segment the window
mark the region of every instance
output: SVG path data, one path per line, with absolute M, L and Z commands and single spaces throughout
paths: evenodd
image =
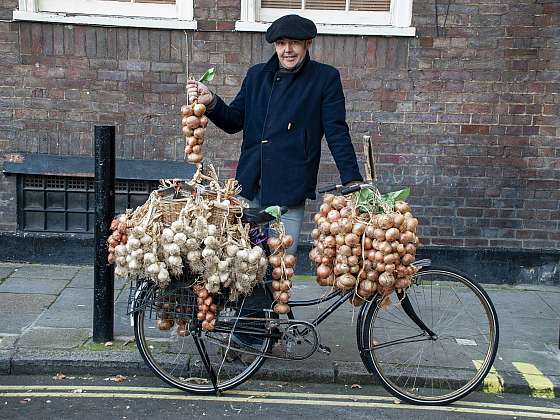
M 18 229 L 22 231 L 41 232 L 94 233 L 95 204 L 94 199 L 94 181 L 90 178 L 35 175 L 18 175 Z M 134 208 L 143 204 L 148 198 L 151 191 L 158 188 L 160 184 L 156 181 L 119 180 L 115 184 L 115 214 L 123 213 L 127 208 Z
M 14 11 L 13 16 L 15 20 L 27 20 L 82 24 L 89 24 L 111 26 L 125 26 L 188 29 L 196 29 L 193 12 L 193 6 L 194 0 L 74 0 L 70 1 L 64 0 L 19 0 L 19 10 Z
M 309 18 L 317 24 L 318 32 L 332 34 L 385 35 L 415 36 L 415 28 L 411 27 L 412 7 L 412 0 L 241 0 L 241 20 L 236 23 L 236 30 L 259 31 L 266 31 L 270 22 L 284 15 L 293 13 Z

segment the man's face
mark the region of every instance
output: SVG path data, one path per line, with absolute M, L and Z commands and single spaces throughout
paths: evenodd
M 311 40 L 301 40 L 281 39 L 274 42 L 276 52 L 282 67 L 290 69 L 298 65 L 305 58 L 307 50 L 311 44 Z

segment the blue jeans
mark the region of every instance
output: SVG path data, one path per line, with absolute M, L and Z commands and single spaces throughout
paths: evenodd
M 303 222 L 305 210 L 305 202 L 295 207 L 288 207 L 289 211 L 280 217 L 284 225 L 286 234 L 292 235 L 293 240 L 293 244 L 287 251 L 287 253 L 294 255 L 296 254 L 298 242 Z M 251 207 L 261 207 L 260 200 L 260 189 L 253 200 L 245 200 L 249 205 Z

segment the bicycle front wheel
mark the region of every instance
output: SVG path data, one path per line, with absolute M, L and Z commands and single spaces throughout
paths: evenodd
M 269 312 L 263 311 L 262 307 L 252 309 L 243 302 L 222 302 L 216 318 L 215 331 L 203 331 L 198 328 L 196 298 L 191 288 L 183 284 L 175 284 L 166 289 L 161 289 L 149 283 L 142 283 L 135 292 L 133 312 L 134 331 L 138 350 L 149 367 L 159 378 L 171 385 L 188 392 L 200 394 L 211 394 L 238 386 L 249 378 L 264 362 L 263 354 L 271 348 L 272 341 L 266 330 L 266 321 L 270 316 Z M 159 330 L 156 321 L 173 319 L 172 325 L 169 329 Z
M 361 347 L 364 362 L 369 371 L 376 374 L 386 389 L 400 399 L 414 404 L 435 405 L 451 403 L 469 394 L 482 382 L 492 366 L 498 346 L 498 319 L 492 303 L 486 292 L 477 284 L 463 275 L 446 269 L 426 268 L 417 273 L 411 286 L 406 292 L 406 301 L 396 302 L 398 297 L 393 293 L 391 306 L 383 308 L 379 299 L 374 299 L 367 310 L 362 327 Z M 422 322 L 428 331 L 421 327 Z

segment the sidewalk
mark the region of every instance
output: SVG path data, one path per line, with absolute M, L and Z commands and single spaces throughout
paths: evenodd
M 126 283 L 117 279 L 115 286 L 115 340 L 112 347 L 92 343 L 93 268 L 85 266 L 59 266 L 0 263 L 0 374 L 72 372 L 76 373 L 131 374 L 150 374 L 132 342 L 133 332 L 126 311 L 128 292 Z M 560 288 L 531 285 L 521 286 L 485 285 L 497 309 L 500 325 L 500 346 L 494 366 L 506 392 L 532 393 L 534 384 L 543 382 L 543 377 L 522 375 L 518 369 L 521 363 L 528 363 L 543 373 L 544 383 L 552 383 L 556 397 L 560 396 L 560 352 L 558 345 L 560 322 Z M 286 363 L 265 363 L 259 374 L 270 379 L 355 383 L 372 383 L 374 378 L 363 367 L 356 346 L 355 323 L 356 312 L 346 304 L 319 327 L 321 342 L 332 349 L 331 355 L 317 354 L 305 361 Z M 293 299 L 310 299 L 318 296 L 323 290 L 312 281 L 295 281 Z M 318 313 L 318 307 L 297 308 L 297 318 L 310 320 Z

